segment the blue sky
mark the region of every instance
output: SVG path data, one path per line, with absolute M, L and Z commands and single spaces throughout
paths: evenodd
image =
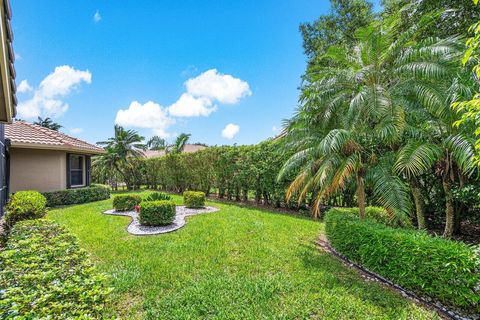
M 276 134 L 282 120 L 291 116 L 297 102 L 300 77 L 306 66 L 298 27 L 301 22 L 311 21 L 330 10 L 328 0 L 200 1 L 195 0 L 143 1 L 35 1 L 17 0 L 12 2 L 17 79 L 20 118 L 31 121 L 35 115 L 51 116 L 64 127 L 62 131 L 94 143 L 112 136 L 114 122 L 136 130 L 146 137 L 159 133 L 169 139 L 181 132 L 192 133 L 192 142 L 203 142 L 209 144 L 249 144 L 256 143 Z

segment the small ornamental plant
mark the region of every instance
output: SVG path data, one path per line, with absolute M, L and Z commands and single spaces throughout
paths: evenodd
M 205 205 L 205 194 L 204 192 L 196 191 L 186 191 L 183 193 L 184 201 L 184 205 L 189 208 L 203 208 Z
M 141 206 L 140 205 L 136 205 L 134 208 L 136 213 L 139 213 L 141 208 Z

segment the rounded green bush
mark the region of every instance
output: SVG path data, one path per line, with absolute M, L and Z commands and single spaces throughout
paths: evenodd
M 168 225 L 174 222 L 176 211 L 176 207 L 174 201 L 164 200 L 160 200 L 158 201 L 149 201 L 143 202 L 140 208 L 139 216 L 139 220 L 142 225 L 153 226 L 157 226 Z
M 120 211 L 127 211 L 134 210 L 135 206 L 139 205 L 142 200 L 140 196 L 136 195 L 119 195 L 114 197 L 113 202 L 113 206 L 115 210 Z
M 7 226 L 11 227 L 17 222 L 23 220 L 37 219 L 43 217 L 46 212 L 46 198 L 40 193 L 36 191 L 18 191 L 12 195 L 6 207 L 6 212 L 5 219 Z
M 362 220 L 348 213 L 348 209 L 332 209 L 327 212 L 325 219 L 326 234 L 333 248 L 351 260 L 384 277 L 406 288 L 429 296 L 449 305 L 455 306 L 470 311 L 480 312 L 480 294 L 478 286 L 480 282 L 480 275 L 478 268 L 478 257 L 472 248 L 463 243 L 431 236 L 426 233 L 411 229 L 393 228 L 380 224 L 369 218 Z
M 189 208 L 201 208 L 205 206 L 205 194 L 204 192 L 196 191 L 185 191 L 183 194 L 184 201 L 184 205 Z

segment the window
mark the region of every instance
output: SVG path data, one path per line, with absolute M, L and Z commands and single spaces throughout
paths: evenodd
M 70 176 L 70 186 L 73 187 L 84 186 L 85 184 L 85 177 L 84 173 L 85 165 L 85 156 L 79 155 L 70 155 L 70 162 L 69 166 L 70 170 L 69 174 Z

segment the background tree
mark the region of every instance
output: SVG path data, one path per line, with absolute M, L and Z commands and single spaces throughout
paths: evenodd
M 158 136 L 153 136 L 147 141 L 146 146 L 147 146 L 149 150 L 164 150 L 167 146 L 165 139 L 161 138 Z
M 173 144 L 169 145 L 166 149 L 167 153 L 173 154 L 177 154 L 183 152 L 185 146 L 190 138 L 191 134 L 181 133 L 175 140 Z
M 37 125 L 53 130 L 57 131 L 61 128 L 63 127 L 63 126 L 53 121 L 51 118 L 47 117 L 44 119 L 40 117 L 38 117 L 34 124 Z

